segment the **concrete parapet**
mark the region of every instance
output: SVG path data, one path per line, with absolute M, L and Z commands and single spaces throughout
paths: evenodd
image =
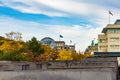
M 61 74 L 63 79 L 64 78 L 64 80 L 67 80 L 70 78 L 69 80 L 79 80 L 77 79 L 82 80 L 117 80 L 118 66 L 118 62 L 116 57 L 108 57 L 104 58 L 98 57 L 94 57 L 96 58 L 87 58 L 80 61 L 59 61 L 37 62 L 18 61 L 0 61 L 0 75 L 2 71 L 3 72 L 6 74 L 7 78 L 8 78 L 10 74 L 11 76 L 9 77 L 14 76 L 11 74 L 14 73 L 18 72 L 19 73 L 13 75 L 20 76 L 21 76 L 21 74 L 24 74 L 24 75 L 22 75 L 23 78 L 23 80 L 25 80 L 24 78 L 27 76 L 34 76 L 36 75 L 32 75 L 36 73 L 42 74 L 40 75 L 39 76 L 40 76 L 44 79 L 42 80 L 49 80 L 50 75 L 51 76 L 53 77 L 56 76 L 56 78 L 60 78 L 59 77 Z M 18 80 L 18 78 L 19 77 L 15 78 L 12 77 L 11 80 Z M 41 75 L 48 75 L 49 77 L 47 78 L 46 78 L 42 76 Z M 63 73 L 67 74 L 67 79 L 65 78 L 66 76 L 62 75 Z M 38 77 L 38 79 L 33 79 L 36 80 L 40 80 L 40 77 L 37 76 L 35 77 Z M 102 78 L 98 79 L 96 77 L 97 75 Z M 78 77 L 74 75 L 76 75 L 80 74 L 78 75 L 82 77 Z M 71 77 L 69 74 L 68 76 L 68 72 L 70 74 L 71 72 Z M 58 80 L 60 79 L 52 79 L 54 80 Z M 58 77 L 56 74 L 60 74 L 59 75 Z M 71 78 L 72 74 L 74 76 Z M 106 76 L 110 78 L 108 78 L 104 77 Z M 84 75 L 86 76 L 88 77 L 84 77 Z M 95 77 L 93 78 L 92 78 L 94 75 Z M 50 74 L 46 73 L 49 72 Z M 26 80 L 29 80 L 27 78 Z M 2 77 L 1 75 L 0 78 Z M 3 79 L 6 80 L 7 80 L 7 79 Z M 55 74 L 53 73 L 57 73 Z M 8 73 L 9 75 L 7 75 Z M 25 76 L 23 76 L 25 75 L 27 75 Z M 30 77 L 32 78 L 34 77 Z M 19 79 L 21 80 L 21 78 Z M 39 72 L 36 72 L 37 71 Z M 92 79 L 89 79 L 90 78 Z
M 52 68 L 52 69 L 55 68 L 70 68 L 68 69 L 73 68 L 108 68 L 106 67 L 114 69 L 114 71 L 117 71 L 118 64 L 117 59 L 116 57 L 112 57 L 102 58 L 98 57 L 96 58 L 87 58 L 80 61 L 54 61 L 44 62 L 46 61 L 42 62 L 35 62 L 19 61 L 0 61 L 0 70 L 2 71 L 7 70 L 11 70 L 12 72 L 12 70 L 16 71 L 25 70 L 46 70 Z

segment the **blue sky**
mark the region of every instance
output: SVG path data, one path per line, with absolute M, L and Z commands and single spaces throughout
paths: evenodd
M 110 22 L 114 24 L 115 20 L 120 18 L 120 6 L 118 2 L 120 1 L 116 0 L 106 0 L 102 1 L 98 0 L 54 0 L 0 0 L 0 35 L 5 37 L 5 33 L 12 32 L 10 31 L 21 32 L 22 34 L 24 42 L 25 41 L 30 39 L 34 36 L 39 40 L 40 40 L 45 37 L 50 37 L 54 39 L 55 40 L 59 40 L 59 36 L 60 34 L 64 36 L 65 37 L 60 40 L 63 40 L 67 43 L 65 44 L 70 44 L 70 40 L 72 40 L 72 44 L 76 44 L 76 50 L 79 51 L 84 51 L 87 46 L 90 45 L 92 40 L 95 39 L 95 42 L 97 42 L 97 35 L 101 33 L 101 30 L 108 24 L 109 20 L 109 15 L 108 11 L 110 10 L 113 14 L 113 16 L 110 16 Z

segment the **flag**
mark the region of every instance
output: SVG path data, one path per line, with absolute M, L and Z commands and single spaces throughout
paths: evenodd
M 109 13 L 109 14 L 113 16 L 113 14 L 110 10 Z
M 63 38 L 63 36 L 61 35 L 58 37 Z
M 70 40 L 70 45 L 72 42 L 72 40 Z

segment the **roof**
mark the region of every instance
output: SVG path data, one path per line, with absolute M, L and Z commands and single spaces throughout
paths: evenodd
M 53 41 L 55 40 L 49 37 L 44 37 L 46 38 L 41 39 L 41 41 L 48 39 Z
M 120 26 L 120 19 L 116 20 L 117 21 L 113 24 L 119 24 Z
M 99 57 L 97 56 L 101 56 L 112 57 L 120 57 L 120 52 L 94 52 L 94 56 Z
M 63 41 L 55 41 L 55 43 L 66 43 Z
M 103 27 L 102 33 L 104 33 L 108 30 L 106 29 L 120 29 L 120 19 L 116 20 L 114 24 L 108 24 L 104 29 Z

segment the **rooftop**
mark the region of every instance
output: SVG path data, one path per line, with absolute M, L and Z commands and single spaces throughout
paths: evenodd
M 116 20 L 114 24 L 108 24 L 104 29 L 103 27 L 102 33 L 104 33 L 108 30 L 106 29 L 111 29 L 116 28 L 114 29 L 118 28 L 116 29 L 120 28 L 120 19 L 119 19 L 117 20 Z
M 113 24 L 119 24 L 120 26 L 120 19 L 116 20 L 117 21 Z

